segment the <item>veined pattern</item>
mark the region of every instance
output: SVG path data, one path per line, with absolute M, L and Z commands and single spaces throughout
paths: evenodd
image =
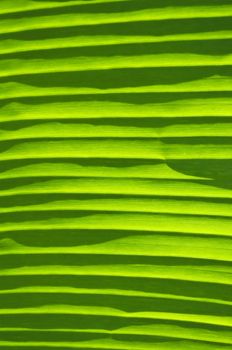
M 228 350 L 232 348 L 232 138 L 232 0 L 1 0 L 0 9 L 0 349 L 30 350 L 73 349 L 94 350 Z

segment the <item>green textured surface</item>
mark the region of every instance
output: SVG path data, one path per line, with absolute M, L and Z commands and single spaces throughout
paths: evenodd
M 67 350 L 73 348 L 87 350 L 232 350 L 232 66 L 232 0 L 0 0 L 0 349 Z

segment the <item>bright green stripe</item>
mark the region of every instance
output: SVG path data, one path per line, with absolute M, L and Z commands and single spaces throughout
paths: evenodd
M 0 77 L 8 77 L 18 75 L 50 73 L 82 71 L 102 70 L 102 71 L 114 69 L 133 68 L 172 67 L 194 67 L 221 66 L 232 65 L 232 54 L 224 55 L 206 55 L 183 53 L 170 53 L 165 54 L 145 55 L 133 56 L 85 57 L 66 58 L 54 59 L 29 59 L 31 60 L 20 59 L 0 60 Z
M 52 265 L 30 266 L 5 269 L 0 270 L 0 276 L 69 276 L 89 276 L 95 277 L 100 276 L 123 277 L 131 278 L 166 279 L 175 280 L 210 283 L 224 284 L 231 285 L 231 277 L 230 268 L 220 265 L 209 266 L 205 264 L 203 267 L 195 266 L 173 266 L 168 265 L 164 266 L 158 265 L 146 265 L 138 264 L 132 265 L 118 264 L 111 265 L 106 265 L 80 266 Z
M 93 340 L 77 342 L 50 342 L 42 341 L 36 342 L 4 341 L 0 341 L 0 346 L 4 346 L 4 348 L 12 347 L 17 349 L 23 347 L 34 347 L 45 348 L 49 347 L 54 348 L 60 348 L 65 349 L 69 348 L 82 349 L 103 349 L 110 350 L 108 349 L 121 350 L 131 350 L 131 346 L 135 350 L 150 350 L 152 346 L 148 343 L 146 343 L 135 341 L 126 342 L 107 338 L 105 338 L 98 340 Z M 224 346 L 221 344 L 210 344 L 199 342 L 193 342 L 185 340 L 183 341 L 179 341 L 157 342 L 153 342 L 157 350 L 192 350 L 193 348 L 197 350 L 223 350 Z M 227 347 L 224 349 L 229 349 Z
M 35 315 L 40 314 L 46 315 L 47 314 L 55 314 L 78 315 L 82 315 L 111 316 L 129 319 L 134 318 L 139 318 L 170 320 L 188 321 L 188 322 L 208 324 L 226 326 L 231 326 L 232 317 L 224 316 L 199 315 L 189 314 L 176 313 L 160 312 L 135 312 L 131 313 L 111 308 L 103 307 L 95 307 L 67 305 L 47 305 L 39 307 L 33 308 L 0 309 L 0 315 L 16 315 L 31 314 Z
M 116 158 L 127 159 L 150 159 L 159 160 L 182 159 L 232 159 L 232 144 L 218 144 L 216 140 L 206 146 L 204 143 L 195 145 L 184 143 L 165 143 L 158 140 L 130 140 L 118 139 L 114 140 L 106 139 L 101 140 L 81 139 L 82 140 L 43 141 L 23 142 L 11 147 L 7 150 L 0 153 L 0 161 L 22 159 L 46 159 L 51 158 L 55 159 L 64 158 L 105 158 L 112 159 Z
M 109 125 L 98 125 L 78 123 L 53 122 L 41 123 L 28 127 L 15 130 L 0 130 L 0 141 L 11 140 L 21 140 L 30 139 L 30 140 L 42 138 L 89 138 L 101 138 L 109 137 L 117 139 L 118 138 L 148 138 L 159 139 L 171 137 L 196 137 L 194 136 L 227 137 L 232 136 L 232 123 L 217 123 L 213 122 L 205 124 L 202 123 L 198 124 L 181 124 L 158 127 L 144 127 L 141 122 L 141 126 L 129 126 L 125 125 L 121 126 L 110 125 L 110 120 L 108 121 Z M 149 141 L 145 142 L 149 145 Z
M 107 213 L 103 214 L 98 214 L 69 219 L 52 218 L 47 220 L 1 223 L 0 232 L 36 230 L 74 229 L 109 230 L 129 230 L 153 232 L 171 232 L 210 235 L 232 236 L 232 221 L 227 218 L 218 218 L 195 216 L 186 217 L 185 215 L 139 214 L 118 213 L 112 214 Z
M 195 201 L 178 199 L 178 200 L 169 199 L 141 198 L 126 198 L 114 198 L 75 200 L 67 200 L 69 199 L 40 204 L 36 204 L 36 199 L 33 205 L 29 205 L 5 207 L 0 207 L 0 213 L 2 214 L 6 213 L 29 212 L 38 212 L 58 210 L 61 211 L 74 211 L 79 210 L 106 211 L 131 212 L 160 213 L 183 214 L 218 216 L 225 216 L 232 217 L 232 205 L 224 203 L 217 203 L 206 201 Z
M 0 270 L 0 276 L 25 276 L 96 276 L 103 276 L 135 278 L 160 279 L 170 279 L 170 286 L 173 280 L 177 280 L 208 283 L 215 283 L 223 285 L 232 285 L 230 268 L 225 269 L 227 267 L 218 265 L 210 266 L 204 265 L 203 267 L 189 266 L 173 266 L 168 265 L 164 266 L 158 265 L 144 265 L 140 264 L 130 265 L 122 264 L 124 265 L 116 264 L 112 265 L 108 264 L 107 265 L 79 266 L 52 265 L 30 266 L 5 269 Z
M 203 298 L 186 296 L 182 295 L 169 294 L 146 292 L 142 292 L 137 290 L 111 289 L 93 289 L 66 287 L 55 287 L 51 286 L 47 287 L 35 286 L 30 287 L 20 287 L 20 288 L 5 290 L 7 289 L 0 290 L 0 295 L 25 294 L 41 294 L 45 293 L 58 294 L 71 294 L 81 295 L 83 294 L 105 296 L 103 295 L 122 296 L 126 296 L 142 298 L 160 298 L 170 300 L 194 301 L 201 303 L 210 303 L 222 305 L 226 305 L 231 306 L 232 302 L 230 301 L 208 298 Z M 4 328 L 0 328 L 0 332 L 3 331 Z M 44 331 L 49 331 L 49 329 L 44 329 Z M 75 331 L 74 329 L 71 331 Z M 83 330 L 79 330 L 80 332 Z
M 107 13 L 83 13 L 79 14 L 77 13 L 73 14 L 73 13 L 59 15 L 35 17 L 27 17 L 19 19 L 9 19 L 0 21 L 0 33 L 11 33 L 35 29 L 56 28 L 62 28 L 74 26 L 80 26 L 104 24 L 117 23 L 127 23 L 141 21 L 157 21 L 175 19 L 181 19 L 221 17 L 227 17 L 232 16 L 232 5 L 221 5 L 219 6 L 192 6 L 178 7 L 154 8 L 150 8 L 143 10 L 127 12 Z
M 98 101 L 84 102 L 67 102 L 45 103 L 38 105 L 31 105 L 15 102 L 9 103 L 0 109 L 1 117 L 0 123 L 8 121 L 41 120 L 76 119 L 74 120 L 93 118 L 141 118 L 145 117 L 150 118 L 170 118 L 193 117 L 201 118 L 204 117 L 226 117 L 231 118 L 232 114 L 232 103 L 230 98 L 207 98 L 203 99 L 194 99 L 178 100 L 173 102 L 138 105 L 126 103 Z
M 0 55 L 5 54 L 40 50 L 61 49 L 75 47 L 79 47 L 109 45 L 134 44 L 143 43 L 157 43 L 162 42 L 191 41 L 214 40 L 232 39 L 232 31 L 227 30 L 225 31 L 202 32 L 192 33 L 174 34 L 158 36 L 132 35 L 108 35 L 80 36 L 76 36 L 61 38 L 37 40 L 29 40 L 25 41 L 21 40 L 7 39 L 1 41 L 0 46 Z
M 80 193 L 93 194 L 110 194 L 133 195 L 158 196 L 194 197 L 215 198 L 232 198 L 232 190 L 230 189 L 219 188 L 209 184 L 200 184 L 188 181 L 166 180 L 150 180 L 106 178 L 102 179 L 98 178 L 87 179 L 83 178 L 84 179 L 77 179 L 67 180 L 69 179 L 44 181 L 26 185 L 27 186 L 18 186 L 13 188 L 0 191 L 0 197 L 28 194 L 59 193 L 76 194 Z
M 31 159 L 42 159 L 51 158 L 55 159 L 60 158 L 106 158 L 113 159 L 111 158 L 138 159 L 157 159 L 161 160 L 165 158 L 160 142 L 155 140 L 108 140 L 74 140 L 70 141 L 44 141 L 26 142 L 18 144 L 5 151 L 0 153 L 0 160 Z M 213 156 L 218 159 L 218 154 L 215 155 L 215 150 L 213 149 Z M 207 147 L 207 151 L 210 153 Z M 223 152 L 223 158 L 225 153 Z M 227 150 L 228 146 L 226 146 Z
M 1 0 L 0 5 L 0 14 L 7 14 L 20 12 L 36 10 L 43 9 L 52 9 L 64 7 L 64 8 L 75 5 L 80 5 L 84 4 L 85 5 L 108 3 L 112 3 L 121 1 L 125 1 L 123 0 L 91 0 L 91 2 L 84 0 L 70 0 L 62 2 L 41 1 L 37 2 L 29 0 L 17 0 L 16 2 L 12 2 L 12 0 Z
M 208 178 L 189 175 L 173 169 L 165 163 L 150 165 L 142 165 L 118 167 L 102 166 L 83 166 L 78 164 L 57 162 L 55 163 L 43 162 L 39 162 L 39 164 L 28 165 L 10 169 L 0 173 L 0 179 L 8 179 L 28 177 L 70 177 L 68 176 L 77 177 L 89 177 L 122 178 L 138 178 L 161 179 L 195 179 L 208 180 Z
M 4 83 L 0 84 L 1 92 L 0 99 L 6 99 L 27 97 L 52 96 L 64 96 L 81 95 L 85 94 L 90 95 L 100 95 L 123 94 L 163 93 L 200 92 L 205 92 L 228 91 L 232 91 L 232 79 L 228 77 L 213 76 L 208 78 L 182 83 L 157 85 L 145 86 L 127 87 L 103 89 L 79 87 L 81 88 L 69 87 L 55 87 L 51 88 L 47 87 L 38 87 L 12 82 Z
M 51 158 L 55 159 L 60 158 L 114 158 L 157 159 L 166 159 L 159 141 L 153 140 L 99 140 L 71 140 L 69 141 L 40 141 L 19 143 L 5 151 L 0 153 L 0 160 L 27 159 L 42 159 Z M 218 154 L 214 157 L 218 158 Z
M 102 255 L 153 256 L 158 257 L 160 256 L 193 258 L 207 260 L 212 259 L 222 261 L 232 261 L 232 249 L 230 249 L 231 240 L 219 238 L 211 239 L 208 243 L 206 238 L 197 238 L 187 237 L 180 234 L 179 236 L 174 235 L 168 238 L 163 235 L 144 235 L 138 234 L 136 235 L 118 239 L 110 239 L 110 232 L 109 234 L 109 241 L 103 243 L 79 246 L 57 247 L 53 246 L 45 247 L 32 247 L 24 246 L 10 239 L 2 239 L 1 241 L 2 250 L 0 251 L 0 255 L 15 255 L 13 254 L 29 255 L 28 260 L 31 255 L 61 254 L 75 254 Z M 19 229 L 23 229 L 21 223 L 16 223 L 19 225 Z M 29 223 L 25 222 L 25 231 Z M 162 231 L 162 223 L 161 225 L 160 231 Z M 70 219 L 71 223 L 74 219 Z M 140 218 L 138 215 L 138 221 Z M 34 226 L 36 231 L 36 226 Z
M 150 350 L 151 348 L 150 343 L 147 343 L 135 341 L 128 341 L 128 342 L 111 339 L 107 338 L 102 339 L 76 342 L 50 342 L 42 341 L 36 342 L 5 341 L 0 341 L 0 346 L 4 346 L 4 348 L 12 347 L 17 349 L 23 347 L 36 347 L 45 348 L 49 347 L 54 348 L 60 348 L 65 349 L 69 348 L 82 349 L 103 349 L 110 350 L 108 349 L 121 350 L 132 350 L 132 346 L 134 350 Z M 195 342 L 184 340 L 180 341 L 155 342 L 152 343 L 157 350 L 190 350 L 194 349 L 199 350 L 223 350 L 225 346 L 225 350 L 229 348 L 224 345 L 222 344 L 218 345 L 217 342 L 214 344 L 209 344 L 202 342 Z
M 52 333 L 59 332 L 64 334 L 68 332 L 77 333 L 82 333 L 112 335 L 134 335 L 157 336 L 161 336 L 171 338 L 194 340 L 207 341 L 219 343 L 231 344 L 231 335 L 230 331 L 222 331 L 224 332 L 217 331 L 207 330 L 199 328 L 187 328 L 183 326 L 179 326 L 174 324 L 170 325 L 162 324 L 150 324 L 152 325 L 131 326 L 120 328 L 116 330 L 94 329 L 44 329 L 32 328 L 34 329 L 26 328 L 0 328 L 0 332 L 28 332 L 41 332 Z

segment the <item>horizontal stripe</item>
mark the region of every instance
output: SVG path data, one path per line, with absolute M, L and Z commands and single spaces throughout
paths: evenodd
M 139 138 L 162 139 L 164 143 L 166 138 L 199 137 L 205 136 L 213 138 L 220 137 L 225 137 L 229 139 L 232 135 L 232 123 L 218 123 L 214 122 L 206 124 L 201 123 L 199 124 L 181 124 L 158 127 L 128 126 L 126 125 L 120 126 L 110 125 L 110 119 L 109 121 L 109 125 L 97 125 L 78 123 L 50 122 L 36 124 L 32 126 L 11 131 L 0 129 L 0 141 L 21 140 L 25 141 L 27 139 L 31 140 L 36 139 L 43 139 L 47 138 L 56 139 L 90 138 L 99 139 L 99 145 L 101 142 L 100 138 L 111 138 L 115 139 L 126 138 Z M 203 137 L 201 141 L 206 141 Z M 218 143 L 217 138 L 214 143 Z M 145 142 L 149 145 L 149 140 Z
M 150 8 L 143 10 L 127 12 L 107 13 L 83 13 L 79 14 L 77 13 L 73 14 L 73 13 L 49 16 L 32 17 L 30 18 L 27 17 L 19 19 L 8 19 L 0 21 L 0 34 L 17 32 L 29 30 L 52 28 L 62 28 L 74 26 L 81 26 L 116 23 L 127 23 L 143 21 L 158 21 L 174 19 L 183 19 L 228 17 L 232 16 L 232 5 L 221 5 L 219 6 L 186 6 L 159 8 Z
M 122 296 L 129 297 L 127 296 L 142 298 L 158 298 L 170 300 L 196 301 L 202 303 L 206 303 L 204 302 L 215 304 L 226 305 L 231 306 L 232 302 L 230 301 L 208 298 L 202 298 L 171 294 L 157 293 L 153 293 L 129 290 L 117 289 L 86 289 L 82 288 L 62 287 L 51 287 L 53 286 L 46 287 L 42 287 L 35 286 L 31 287 L 23 287 L 15 289 L 4 290 L 0 290 L 0 295 L 28 294 L 28 296 L 31 294 L 57 294 L 61 293 L 74 294 L 100 295 L 98 296 L 109 295 Z M 0 332 L 4 330 L 1 326 Z M 49 331 L 48 329 L 44 329 L 44 331 Z M 72 330 L 75 331 L 75 329 Z
M 216 203 L 208 201 L 198 201 L 178 199 L 168 199 L 146 198 L 142 198 L 138 197 L 134 198 L 128 198 L 126 197 L 122 199 L 114 198 L 75 200 L 68 199 L 64 200 L 49 202 L 44 201 L 42 204 L 36 204 L 36 199 L 32 205 L 26 205 L 6 207 L 0 207 L 0 214 L 9 213 L 39 212 L 60 211 L 78 211 L 82 210 L 91 211 L 101 211 L 105 212 L 109 211 L 122 212 L 129 212 L 160 213 L 183 214 L 218 216 L 226 216 L 231 217 L 232 215 L 231 211 L 232 207 L 231 204 L 223 203 Z
M 184 54 L 180 53 L 172 54 L 173 53 L 148 55 L 130 56 L 88 57 L 63 58 L 57 59 L 34 59 L 26 60 L 20 59 L 0 60 L 0 77 L 7 77 L 32 74 L 34 75 L 38 74 L 49 73 L 87 71 L 101 70 L 102 71 L 115 69 L 138 68 L 167 67 L 189 67 L 228 66 L 232 65 L 232 54 L 224 55 L 205 55 L 185 53 Z
M 231 322 L 231 317 L 209 316 L 211 315 L 200 315 L 175 313 L 155 312 L 138 312 L 130 313 L 112 308 L 80 306 L 76 307 L 67 305 L 58 305 L 52 306 L 46 305 L 46 306 L 34 308 L 28 308 L 6 309 L 0 309 L 0 315 L 7 315 L 14 314 L 12 315 L 23 314 L 55 314 L 78 315 L 89 315 L 108 316 L 126 318 L 156 319 L 165 320 L 176 320 L 208 324 L 226 326 L 230 326 Z
M 29 260 L 31 255 L 45 255 L 61 254 L 65 255 L 74 254 L 78 256 L 80 254 L 97 255 L 101 254 L 114 256 L 118 255 L 135 256 L 141 257 L 146 256 L 153 257 L 176 257 L 193 258 L 207 260 L 232 261 L 232 249 L 229 248 L 231 243 L 229 239 L 216 239 L 212 240 L 208 243 L 203 239 L 197 238 L 195 239 L 179 236 L 168 237 L 168 242 L 167 241 L 167 237 L 156 235 L 151 236 L 147 235 L 138 235 L 117 239 L 110 238 L 110 234 L 107 242 L 96 244 L 78 246 L 58 247 L 51 246 L 49 247 L 32 247 L 24 246 L 10 239 L 4 239 L 0 240 L 2 248 L 0 255 L 10 255 L 14 259 L 13 255 L 28 255 L 27 261 Z M 27 223 L 24 224 L 27 228 Z M 19 222 L 19 227 L 21 226 Z
M 207 98 L 203 99 L 193 99 L 181 100 L 173 102 L 163 103 L 155 103 L 151 104 L 137 105 L 126 103 L 98 101 L 84 102 L 70 102 L 42 103 L 39 105 L 31 105 L 15 102 L 10 103 L 0 109 L 2 115 L 0 123 L 8 121 L 39 120 L 43 120 L 76 119 L 74 120 L 83 119 L 118 118 L 119 120 L 122 118 L 168 118 L 172 120 L 171 118 L 196 117 L 198 119 L 204 117 L 227 117 L 231 119 L 232 111 L 232 104 L 230 98 Z
M 112 159 L 116 158 L 129 159 L 153 159 L 157 160 L 180 159 L 232 159 L 232 144 L 220 144 L 220 148 L 217 142 L 205 145 L 204 143 L 196 145 L 190 145 L 186 143 L 176 143 L 168 144 L 159 140 L 108 140 L 83 140 L 49 141 L 44 141 L 24 142 L 11 147 L 7 150 L 0 153 L 0 161 L 22 159 L 47 159 L 51 158 L 55 159 L 64 158 L 105 158 Z
M 193 340 L 207 341 L 211 342 L 220 343 L 231 344 L 231 340 L 229 334 L 227 335 L 225 331 L 221 334 L 221 332 L 212 331 L 208 331 L 199 328 L 195 329 L 194 328 L 190 329 L 178 326 L 173 324 L 171 325 L 160 324 L 156 325 L 140 326 L 130 326 L 122 328 L 115 330 L 93 329 L 34 329 L 24 328 L 0 328 L 0 332 L 10 334 L 15 333 L 21 335 L 26 333 L 28 335 L 37 333 L 42 335 L 46 334 L 48 338 L 48 336 L 53 334 L 57 335 L 58 334 L 62 335 L 69 334 L 93 334 L 112 335 L 110 336 L 119 335 L 127 335 L 134 336 L 132 335 L 143 336 L 163 336 L 168 342 L 168 338 L 184 339 Z
M 44 181 L 3 190 L 0 191 L 0 197 L 28 194 L 58 193 L 75 194 L 81 193 L 90 194 L 112 194 L 149 196 L 186 197 L 219 198 L 232 198 L 232 190 L 213 186 L 210 183 L 206 184 L 200 184 L 188 181 L 162 180 L 148 180 L 126 179 L 101 178 L 86 179 L 82 179 L 72 179 Z
M 165 84 L 161 85 L 126 87 L 106 89 L 87 88 L 63 87 L 56 87 L 51 88 L 30 86 L 25 84 L 9 82 L 0 84 L 2 92 L 0 98 L 1 99 L 6 99 L 30 97 L 66 96 L 85 95 L 102 95 L 125 94 L 133 94 L 156 93 L 164 93 L 199 92 L 232 91 L 232 80 L 228 77 L 212 76 L 212 77 L 194 81 L 169 85 Z
M 164 266 L 160 265 L 152 265 L 134 264 L 136 265 L 117 264 L 113 265 L 107 264 L 108 265 L 78 266 L 52 265 L 30 266 L 7 269 L 0 269 L 0 276 L 7 276 L 16 277 L 21 276 L 23 277 L 28 276 L 94 276 L 98 277 L 103 276 L 135 278 L 139 279 L 146 278 L 149 284 L 149 279 L 170 279 L 170 284 L 172 280 L 199 282 L 231 286 L 231 277 L 230 268 L 222 265 L 204 265 L 203 267 L 195 266 L 173 266 L 168 265 Z
M 48 220 L 15 222 L 9 223 L 1 223 L 0 232 L 28 230 L 40 230 L 69 229 L 92 229 L 115 230 L 138 230 L 150 232 L 172 232 L 209 235 L 213 235 L 232 236 L 232 221 L 226 218 L 207 218 L 199 216 L 191 216 L 187 217 L 183 215 L 179 215 L 145 214 L 109 214 L 98 214 L 85 216 L 77 218 L 73 216 L 72 220 L 68 219 L 52 218 Z
M 11 168 L 8 170 L 0 172 L 0 179 L 8 179 L 42 177 L 86 177 L 124 178 L 138 178 L 161 179 L 179 179 L 192 180 L 194 179 L 209 180 L 209 178 L 202 177 L 186 174 L 176 170 L 164 163 L 159 163 L 155 165 L 142 165 L 130 166 L 116 167 L 102 165 L 104 166 L 84 166 L 80 164 L 56 162 L 57 163 L 42 162 L 42 160 L 38 160 L 38 164 L 33 164 Z
M 91 2 L 90 2 L 83 0 L 70 0 L 63 2 L 52 2 L 54 1 L 38 2 L 33 1 L 29 0 L 19 1 L 13 4 L 11 0 L 2 0 L 0 4 L 0 14 L 9 14 L 13 13 L 45 9 L 67 8 L 76 5 L 85 5 L 111 3 L 116 3 L 125 0 L 91 0 Z
M 0 55 L 22 52 L 57 49 L 63 49 L 67 48 L 99 46 L 130 44 L 149 43 L 192 41 L 217 40 L 232 39 L 232 31 L 226 30 L 228 31 L 222 31 L 204 32 L 163 35 L 158 36 L 132 35 L 110 35 L 76 36 L 61 38 L 28 41 L 9 39 L 1 40 L 0 47 Z M 90 5 L 89 1 L 84 3 Z M 119 1 L 123 0 L 116 0 Z
M 82 342 L 29 342 L 13 342 L 1 341 L 0 346 L 9 347 L 23 348 L 32 347 L 42 347 L 43 349 L 48 348 L 60 348 L 64 349 L 71 348 L 94 349 L 102 349 L 127 350 L 131 350 L 132 342 L 126 342 L 105 338 L 107 339 L 103 339 L 94 341 Z M 181 350 L 192 349 L 193 345 L 195 349 L 204 350 L 211 350 L 213 346 L 213 348 L 218 349 L 218 345 L 206 344 L 184 341 L 179 342 L 175 341 L 174 342 L 170 342 L 158 345 L 160 350 L 167 350 L 171 349 L 176 350 L 177 348 Z M 133 342 L 133 349 L 138 350 L 150 350 L 150 344 L 148 343 Z

